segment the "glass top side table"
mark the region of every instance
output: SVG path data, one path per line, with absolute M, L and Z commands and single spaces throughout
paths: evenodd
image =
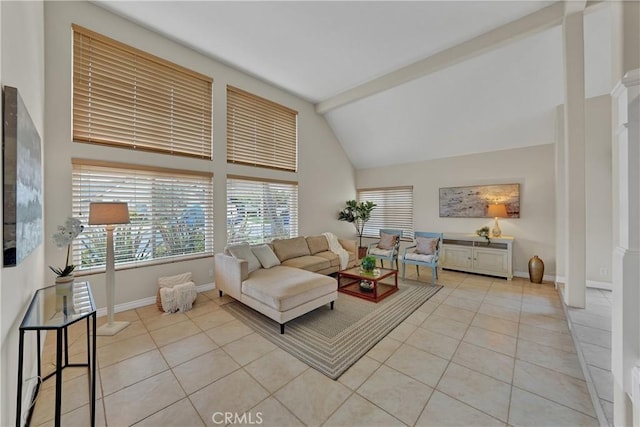
M 24 316 L 20 327 L 17 395 L 16 427 L 21 427 L 22 410 L 21 405 L 22 399 L 24 341 L 24 335 L 26 331 L 37 331 L 37 377 L 43 379 L 35 385 L 34 400 L 37 395 L 41 383 L 55 375 L 56 379 L 55 427 L 59 427 L 61 414 L 62 370 L 66 367 L 85 367 L 89 368 L 90 384 L 90 395 L 91 425 L 95 426 L 95 384 L 96 362 L 96 309 L 89 282 L 72 282 L 43 288 L 36 291 Z M 70 364 L 68 358 L 68 327 L 73 324 L 86 319 L 87 364 Z M 43 330 L 56 330 L 56 367 L 55 371 L 42 378 L 41 365 L 41 338 L 39 333 Z M 64 364 L 62 357 L 64 349 Z

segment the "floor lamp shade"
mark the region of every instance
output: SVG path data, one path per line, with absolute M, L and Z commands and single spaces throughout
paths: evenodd
M 119 202 L 94 202 L 90 204 L 89 215 L 89 225 L 105 225 L 107 234 L 106 251 L 106 261 L 105 276 L 107 303 L 108 322 L 96 330 L 98 335 L 114 335 L 129 325 L 129 322 L 123 321 L 114 322 L 115 288 L 114 251 L 113 232 L 116 224 L 125 224 L 130 222 L 127 203 Z
M 106 225 L 125 224 L 130 222 L 128 208 L 128 204 L 123 202 L 94 202 L 90 204 L 89 221 L 89 225 Z
M 495 203 L 497 204 L 492 204 L 488 206 L 487 212 L 487 216 L 494 217 L 495 219 L 494 223 L 494 227 L 492 230 L 492 237 L 501 237 L 501 230 L 498 224 L 498 218 L 504 218 L 508 217 L 508 216 L 505 204 Z

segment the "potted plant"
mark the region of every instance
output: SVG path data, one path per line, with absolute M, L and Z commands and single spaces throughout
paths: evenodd
M 477 230 L 476 229 L 476 234 L 481 237 L 483 237 L 487 240 L 487 244 L 489 244 L 491 243 L 489 235 L 490 231 L 489 227 L 487 226 L 483 226 L 483 227 Z
M 376 258 L 372 256 L 369 255 L 362 258 L 361 265 L 362 270 L 366 272 L 372 272 L 375 268 L 376 262 Z
M 66 247 L 67 251 L 66 255 L 66 259 L 64 267 L 58 267 L 48 266 L 56 275 L 56 283 L 63 283 L 73 281 L 73 272 L 77 266 L 69 263 L 71 245 L 74 239 L 82 232 L 84 227 L 78 219 L 69 217 L 66 221 L 64 225 L 57 227 L 58 232 L 53 235 L 53 239 L 57 247 L 61 248 Z
M 353 224 L 359 239 L 358 258 L 363 258 L 366 253 L 366 247 L 363 247 L 362 243 L 362 239 L 364 231 L 364 226 L 366 222 L 370 220 L 372 211 L 377 205 L 370 201 L 359 202 L 355 200 L 348 200 L 344 209 L 339 213 L 338 218 L 339 220 L 348 222 Z

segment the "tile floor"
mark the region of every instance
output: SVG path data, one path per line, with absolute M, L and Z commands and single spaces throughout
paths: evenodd
M 410 316 L 347 371 L 337 382 L 329 379 L 251 331 L 219 306 L 225 302 L 214 290 L 200 294 L 193 310 L 184 314 L 163 314 L 153 305 L 117 314 L 117 318 L 131 320 L 131 325 L 114 337 L 98 337 L 97 426 L 183 426 L 224 425 L 225 412 L 231 416 L 227 423 L 270 426 L 414 426 L 480 425 L 485 426 L 525 425 L 538 426 L 599 425 L 558 293 L 552 284 L 536 285 L 522 279 L 504 280 L 444 271 L 438 281 L 445 287 Z M 88 426 L 87 374 L 83 368 L 66 368 L 63 382 L 63 426 Z M 54 377 L 43 385 L 31 421 L 32 426 L 53 425 Z M 70 360 L 83 359 L 86 342 L 82 328 L 70 329 Z M 54 358 L 50 335 L 45 346 L 45 360 L 50 369 Z M 592 366 L 602 368 L 600 356 L 594 352 Z M 430 275 L 426 270 L 419 280 L 430 281 Z
M 582 354 L 585 366 L 596 393 L 598 401 L 609 426 L 613 426 L 613 376 L 611 372 L 611 331 L 612 291 L 587 288 L 585 309 L 567 308 L 571 328 L 576 341 L 577 348 Z

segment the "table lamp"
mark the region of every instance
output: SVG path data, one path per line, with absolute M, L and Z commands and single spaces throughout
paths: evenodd
M 104 225 L 107 233 L 105 279 L 106 286 L 107 306 L 108 322 L 97 329 L 97 335 L 114 335 L 129 325 L 129 321 L 114 321 L 114 298 L 115 286 L 114 255 L 113 232 L 116 224 L 126 224 L 130 222 L 127 203 L 121 202 L 90 202 L 89 225 Z
M 488 206 L 487 216 L 495 218 L 494 226 L 492 230 L 492 237 L 501 237 L 501 230 L 498 223 L 498 218 L 500 217 L 504 218 L 508 217 L 505 204 L 496 203 Z

